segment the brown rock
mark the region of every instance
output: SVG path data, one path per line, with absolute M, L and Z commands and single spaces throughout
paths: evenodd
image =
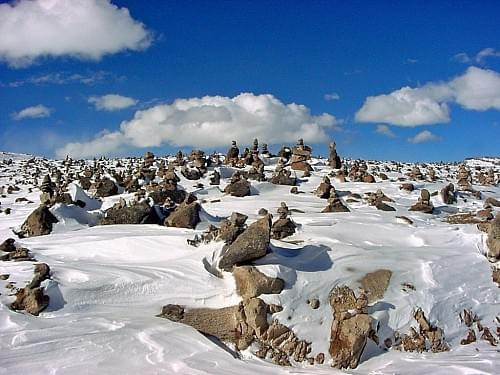
M 496 259 L 500 259 L 500 214 L 497 214 L 494 220 L 490 224 L 488 232 L 487 244 L 489 249 L 488 250 L 488 256 Z
M 230 245 L 227 248 L 219 262 L 219 267 L 224 270 L 229 270 L 235 265 L 244 262 L 253 260 L 264 256 L 267 252 L 270 240 L 271 222 L 271 216 L 269 215 L 258 220 L 252 224 Z
M 372 303 L 379 299 L 383 298 L 385 292 L 389 284 L 392 274 L 391 270 L 382 269 L 366 274 L 360 281 L 363 289 L 366 291 L 369 303 Z
M 185 228 L 194 229 L 200 221 L 199 213 L 202 207 L 196 201 L 191 203 L 185 202 L 181 203 L 165 220 L 164 224 L 170 227 Z
M 57 218 L 51 213 L 47 207 L 42 205 L 40 206 L 31 213 L 22 225 L 20 232 L 16 233 L 20 238 L 38 236 L 45 235 L 49 234 L 52 230 L 52 225 L 58 222 Z
M 256 297 L 262 294 L 280 294 L 284 287 L 284 283 L 283 279 L 266 276 L 253 266 L 242 266 L 233 268 L 233 275 L 235 279 L 237 291 L 239 295 L 245 299 Z
M 30 289 L 28 286 L 19 290 L 16 294 L 16 299 L 11 305 L 12 310 L 24 310 L 28 313 L 36 316 L 48 306 L 49 302 L 49 296 L 43 294 L 43 288 L 38 288 Z

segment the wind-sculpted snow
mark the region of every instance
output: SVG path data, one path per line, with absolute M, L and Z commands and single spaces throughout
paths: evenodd
M 19 374 L 257 374 L 333 374 L 342 372 L 332 368 L 328 351 L 333 314 L 327 297 L 332 288 L 347 285 L 357 292 L 362 276 L 377 270 L 390 270 L 392 275 L 384 296 L 368 306 L 368 313 L 378 321 L 380 342 L 396 332 L 407 333 L 414 324 L 413 313 L 419 306 L 431 322 L 443 329 L 450 351 L 443 353 L 408 353 L 393 349 L 383 350 L 370 339 L 353 374 L 494 374 L 500 366 L 499 350 L 483 340 L 464 346 L 459 343 L 467 335 L 467 327 L 460 322 L 459 312 L 470 308 L 495 334 L 500 312 L 500 290 L 492 280 L 491 265 L 486 257 L 486 234 L 472 224 L 456 225 L 442 221 L 451 211 L 476 211 L 482 208 L 484 201 L 462 193 L 455 205 L 445 205 L 438 194 L 430 198 L 436 212 L 432 215 L 407 211 L 419 198 L 421 189 L 439 191 L 450 182 L 443 178 L 435 182 L 415 181 L 415 192 L 400 190 L 399 172 L 387 172 L 389 179 L 375 184 L 331 181 L 341 198 L 346 203 L 349 192 L 361 194 L 381 189 L 392 201 L 395 212 L 380 211 L 362 200 L 347 202 L 350 213 L 321 213 L 328 202 L 312 194 L 330 170 L 324 160 L 313 160 L 314 171 L 308 179 L 300 178 L 299 189 L 303 194 L 290 194 L 290 187 L 251 181 L 255 194 L 241 198 L 224 194 L 223 189 L 231 174 L 223 169 L 221 188 L 209 186 L 208 175 L 195 183 L 180 176 L 179 186 L 196 195 L 202 207 L 200 224 L 195 230 L 154 225 L 96 225 L 105 210 L 131 193 L 102 198 L 102 204 L 75 185 L 69 188 L 73 199 L 84 200 L 88 206 L 56 204 L 50 210 L 59 219 L 50 235 L 17 239 L 17 243 L 29 249 L 38 261 L 50 265 L 52 277 L 42 283 L 50 300 L 48 308 L 37 317 L 7 308 L 14 298 L 5 287 L 10 282 L 21 288 L 33 277 L 33 262 L 0 262 L 0 274 L 10 274 L 9 279 L 0 281 L 0 373 Z M 186 241 L 236 211 L 248 216 L 248 225 L 259 219 L 258 210 L 264 207 L 277 218 L 276 211 L 282 201 L 286 202 L 297 225 L 296 234 L 281 241 L 272 239 L 268 254 L 254 262 L 258 270 L 268 276 L 281 278 L 284 282 L 282 293 L 260 295 L 266 303 L 282 305 L 283 310 L 271 316 L 288 327 L 301 339 L 311 343 L 312 355 L 324 353 L 327 359 L 323 365 L 296 364 L 292 367 L 281 367 L 252 355 L 252 347 L 239 353 L 187 326 L 156 317 L 164 305 L 177 304 L 191 308 L 219 308 L 237 305 L 241 300 L 231 273 L 221 271 L 222 278 L 206 270 L 207 263 L 212 269 L 224 243 L 214 241 L 194 248 Z M 11 214 L 0 213 L 0 242 L 13 236 L 12 228 L 18 227 L 39 204 L 40 191 L 31 185 L 19 183 L 21 190 L 0 198 L 2 210 L 11 207 Z M 14 185 L 16 172 L 28 157 L 18 157 L 9 165 L 1 165 L 0 185 Z M 488 197 L 500 198 L 500 186 L 473 186 Z M 314 309 L 306 301 L 317 298 L 320 306 Z M 414 224 L 399 220 L 395 216 L 407 216 Z M 266 174 L 274 170 L 274 163 L 265 166 Z M 28 202 L 14 202 L 18 197 L 26 197 Z M 370 162 L 381 167 L 392 163 Z M 195 186 L 200 181 L 206 188 Z

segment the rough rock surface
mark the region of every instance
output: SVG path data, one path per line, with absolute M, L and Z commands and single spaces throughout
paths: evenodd
M 109 179 L 105 179 L 100 181 L 96 184 L 96 191 L 95 195 L 98 197 L 106 197 L 110 196 L 115 195 L 118 193 L 118 188 L 114 182 Z
M 198 202 L 194 201 L 195 202 L 183 202 L 166 218 L 164 222 L 165 226 L 181 228 L 185 228 L 194 229 L 200 221 L 199 213 L 202 208 Z
M 235 265 L 244 262 L 253 260 L 264 256 L 267 252 L 270 240 L 271 222 L 271 216 L 267 215 L 252 224 L 240 235 L 236 239 L 232 244 L 227 247 L 219 262 L 219 267 L 224 270 L 229 270 Z
M 330 304 L 333 310 L 334 317 L 331 329 L 329 352 L 333 360 L 332 366 L 339 368 L 353 368 L 357 367 L 360 358 L 372 329 L 373 318 L 367 314 L 367 300 L 365 296 L 361 295 L 357 299 L 352 290 L 347 287 L 336 287 L 330 293 Z
M 157 224 L 161 221 L 153 208 L 148 205 L 145 201 L 131 206 L 119 207 L 112 207 L 105 211 L 105 217 L 101 221 L 101 225 L 126 224 Z
M 233 182 L 226 186 L 224 190 L 224 192 L 231 195 L 232 196 L 239 197 L 243 197 L 248 196 L 251 194 L 250 189 L 250 182 L 245 179 L 241 179 L 238 181 Z
M 290 218 L 285 218 L 283 219 L 279 219 L 274 222 L 271 229 L 271 237 L 274 239 L 282 239 L 292 235 L 295 233 L 296 225 Z
M 238 294 L 245 299 L 256 297 L 262 294 L 278 294 L 284 289 L 284 281 L 279 278 L 275 278 L 267 276 L 261 272 L 256 268 L 252 266 L 242 266 L 233 268 L 233 274 L 235 281 Z
M 33 315 L 38 316 L 40 312 L 47 308 L 49 303 L 49 296 L 43 294 L 43 288 L 39 287 L 31 289 L 28 286 L 17 291 L 16 296 L 16 300 L 10 305 L 13 310 L 23 310 Z
M 391 270 L 384 269 L 380 269 L 373 272 L 368 273 L 360 280 L 362 288 L 365 290 L 368 298 L 368 303 L 372 303 L 379 299 L 383 298 L 384 294 L 387 289 L 389 285 L 392 274 Z
M 487 241 L 488 249 L 488 255 L 493 258 L 500 259 L 500 214 L 497 214 L 494 220 L 490 224 Z
M 52 214 L 46 206 L 41 205 L 30 214 L 22 225 L 20 230 L 17 234 L 20 238 L 37 236 L 46 235 L 51 233 L 53 224 L 58 222 L 57 218 Z

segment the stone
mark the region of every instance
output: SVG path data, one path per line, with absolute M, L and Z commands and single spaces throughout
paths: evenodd
M 195 201 L 191 202 L 186 201 L 182 203 L 165 219 L 164 226 L 182 228 L 195 229 L 200 220 L 199 212 L 201 211 L 201 207 L 199 203 Z
M 433 213 L 433 206 L 431 202 L 430 201 L 430 194 L 428 190 L 424 189 L 421 190 L 421 195 L 417 203 L 410 207 L 409 211 L 416 211 L 424 213 L 431 214 Z
M 384 269 L 380 269 L 373 272 L 367 273 L 360 281 L 362 287 L 365 291 L 367 295 L 368 299 L 368 303 L 372 303 L 382 298 L 389 285 L 392 274 L 391 270 Z
M 318 309 L 320 305 L 320 302 L 318 298 L 313 298 L 307 301 L 307 302 L 312 309 Z
M 109 179 L 103 179 L 96 184 L 96 191 L 95 195 L 98 197 L 106 197 L 116 195 L 118 192 L 118 188 L 114 182 Z
M 234 277 L 238 294 L 245 299 L 256 297 L 262 294 L 280 294 L 284 287 L 284 281 L 281 279 L 267 276 L 253 266 L 241 266 L 239 267 L 234 267 L 233 272 L 232 271 Z
M 448 204 L 452 204 L 457 202 L 455 190 L 454 185 L 450 183 L 442 189 L 440 193 L 443 203 Z
M 329 150 L 330 148 L 328 162 L 329 162 L 329 166 L 333 169 L 339 169 L 342 167 L 340 158 L 337 153 L 336 148 L 336 143 L 332 141 L 329 145 Z
M 489 197 L 485 199 L 484 206 L 485 208 L 490 207 L 500 207 L 500 200 L 498 200 L 492 197 Z
M 30 214 L 25 221 L 21 226 L 20 231 L 16 233 L 20 238 L 38 236 L 50 234 L 52 230 L 53 224 L 57 223 L 58 219 L 52 214 L 46 206 L 41 205 Z
M 284 219 L 279 219 L 274 222 L 271 229 L 271 238 L 279 240 L 283 239 L 292 235 L 295 233 L 296 225 L 290 218 L 282 218 Z
M 476 337 L 475 332 L 473 329 L 469 329 L 468 333 L 466 337 L 467 338 L 462 339 L 460 343 L 462 345 L 467 345 L 472 343 L 476 341 Z
M 419 308 L 414 312 L 414 317 L 419 326 L 418 332 L 413 326 L 410 330 L 410 333 L 403 336 L 401 342 L 404 350 L 411 352 L 421 352 L 428 351 L 428 347 L 434 353 L 449 351 L 449 347 L 445 341 L 442 329 L 431 324 L 427 319 L 423 311 Z
M 328 199 L 330 196 L 330 192 L 332 188 L 332 186 L 330 182 L 330 180 L 326 175 L 316 190 L 316 196 L 323 199 Z
M 377 201 L 375 205 L 375 206 L 378 210 L 387 211 L 395 211 L 397 210 L 393 207 L 387 204 L 382 201 Z
M 231 183 L 226 186 L 224 190 L 224 192 L 231 195 L 231 196 L 238 197 L 243 197 L 251 195 L 250 187 L 250 183 L 246 179 L 242 177 L 234 178 L 234 174 Z
M 403 183 L 400 187 L 399 189 L 402 190 L 409 192 L 411 192 L 415 190 L 415 188 L 413 184 L 411 183 Z
M 333 362 L 332 366 L 340 369 L 347 368 L 356 368 L 362 353 L 372 330 L 373 319 L 367 313 L 367 300 L 365 296 L 361 295 L 357 299 L 352 290 L 345 286 L 332 289 L 329 296 L 330 304 L 333 310 L 334 316 L 330 336 L 330 343 L 329 352 L 332 358 Z
M 47 264 L 43 263 L 42 263 L 35 265 L 34 276 L 31 282 L 27 287 L 31 289 L 37 288 L 40 287 L 42 281 L 47 280 L 50 276 L 50 268 Z
M 497 260 L 500 259 L 500 214 L 497 213 L 495 219 L 491 221 L 490 226 L 488 232 L 487 242 L 488 248 L 488 256 Z
M 0 244 L 0 251 L 9 252 L 15 251 L 16 249 L 15 243 L 15 239 L 11 238 L 9 238 L 4 241 L 4 242 Z
M 334 213 L 345 212 L 350 212 L 349 208 L 345 206 L 339 198 L 334 198 L 334 199 L 330 201 L 328 205 L 320 212 L 325 213 L 331 213 L 336 212 Z
M 219 262 L 219 268 L 226 270 L 231 269 L 234 265 L 263 257 L 267 252 L 270 240 L 271 224 L 271 216 L 267 215 L 252 224 L 240 235 L 236 239 L 233 243 L 226 248 Z
M 44 289 L 39 287 L 32 289 L 25 287 L 17 291 L 16 296 L 16 300 L 9 306 L 14 310 L 23 310 L 30 314 L 37 316 L 41 312 L 48 307 L 49 303 L 49 296 L 43 293 Z
M 142 202 L 132 205 L 123 207 L 119 207 L 114 206 L 108 209 L 104 213 L 104 217 L 101 221 L 101 225 L 131 224 L 160 224 L 160 219 L 153 208 L 146 202 Z

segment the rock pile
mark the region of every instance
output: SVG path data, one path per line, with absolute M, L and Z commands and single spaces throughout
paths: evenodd
M 433 210 L 433 206 L 430 200 L 430 194 L 428 190 L 422 188 L 421 193 L 417 203 L 410 207 L 409 211 L 416 211 L 425 213 L 430 214 L 432 214 Z
M 41 312 L 49 306 L 49 296 L 44 294 L 44 288 L 40 286 L 42 282 L 50 277 L 50 269 L 48 265 L 44 263 L 42 263 L 35 266 L 34 276 L 31 282 L 26 287 L 19 289 L 16 293 L 16 300 L 9 306 L 14 310 L 23 310 L 30 314 L 37 316 Z
M 19 231 L 14 233 L 20 238 L 38 236 L 50 234 L 53 228 L 53 224 L 58 223 L 58 219 L 54 216 L 46 206 L 41 205 L 30 214 L 25 221 L 21 226 Z
M 401 339 L 401 344 L 404 351 L 413 352 L 425 352 L 430 350 L 434 353 L 448 351 L 449 347 L 444 338 L 444 333 L 442 329 L 431 324 L 427 319 L 423 311 L 419 308 L 414 312 L 414 317 L 419 326 L 418 330 L 412 327 L 409 334 L 404 335 Z
M 303 139 L 299 139 L 296 146 L 292 150 L 292 154 L 290 162 L 290 165 L 293 170 L 312 171 L 312 166 L 306 161 L 310 160 L 311 156 L 312 149 L 310 147 L 305 145 Z
M 329 162 L 329 166 L 333 169 L 340 169 L 341 167 L 341 162 L 340 158 L 337 153 L 336 148 L 336 143 L 332 141 L 329 145 L 329 150 L 330 148 L 328 162 Z
M 280 240 L 292 235 L 295 233 L 296 225 L 289 217 L 290 212 L 285 202 L 281 202 L 281 204 L 277 211 L 279 217 L 273 224 L 271 228 L 271 238 Z
M 251 185 L 249 181 L 238 171 L 235 171 L 232 176 L 229 184 L 225 187 L 224 192 L 232 196 L 237 197 L 243 197 L 251 195 L 250 187 Z

